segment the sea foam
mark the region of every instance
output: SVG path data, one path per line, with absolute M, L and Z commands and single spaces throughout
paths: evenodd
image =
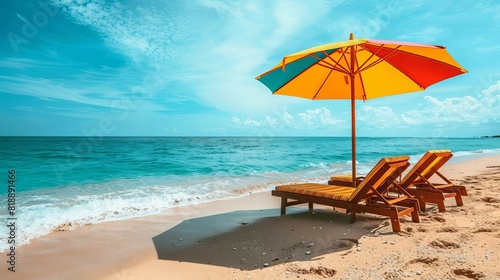
M 160 213 L 164 209 L 186 205 L 195 205 L 206 202 L 242 196 L 252 192 L 258 192 L 272 189 L 275 185 L 309 182 L 325 183 L 330 175 L 350 172 L 350 165 L 344 164 L 327 164 L 320 162 L 300 171 L 285 173 L 276 171 L 254 172 L 250 175 L 234 176 L 202 176 L 181 178 L 168 176 L 162 177 L 147 177 L 140 179 L 124 179 L 94 184 L 73 185 L 32 191 L 27 191 L 20 193 L 16 213 L 18 226 L 16 243 L 20 245 L 29 244 L 32 239 L 42 236 L 54 231 L 61 231 L 72 230 L 85 225 L 127 219 Z M 7 251 L 6 233 L 0 237 L 0 251 Z M 360 171 L 369 170 L 361 166 Z M 1 218 L 6 219 L 6 212 Z

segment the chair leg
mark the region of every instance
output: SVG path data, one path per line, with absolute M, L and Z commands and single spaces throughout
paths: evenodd
M 426 201 L 421 197 L 417 197 L 419 204 L 420 211 L 425 212 L 426 210 Z
M 413 208 L 413 210 L 411 214 L 412 218 L 412 221 L 418 223 L 420 222 L 419 211 L 419 201 L 415 199 L 411 205 Z
M 286 209 L 287 199 L 286 197 L 282 197 L 281 202 L 281 216 L 285 216 L 286 214 Z
M 400 222 L 399 219 L 398 214 L 396 209 L 395 212 L 390 216 L 393 232 L 400 232 L 401 230 Z
M 308 205 L 308 209 L 311 214 L 313 211 L 313 203 L 309 202 Z
M 350 217 L 350 223 L 354 223 L 356 220 L 356 211 L 352 209 L 351 208 Z
M 460 190 L 462 196 L 468 196 L 467 191 L 465 186 L 457 186 Z
M 456 189 L 456 193 L 455 200 L 456 200 L 457 206 L 461 206 L 465 205 L 463 203 L 462 195 L 460 189 Z
M 444 212 L 446 211 L 445 206 L 444 200 L 438 200 L 440 201 L 436 201 L 438 208 L 439 212 Z

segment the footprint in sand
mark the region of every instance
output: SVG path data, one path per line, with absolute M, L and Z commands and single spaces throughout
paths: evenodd
M 320 276 L 324 278 L 331 277 L 332 277 L 337 273 L 336 270 L 328 268 L 321 266 L 317 266 L 319 267 L 310 267 L 309 269 L 301 268 L 296 268 L 290 269 L 292 273 L 293 272 L 297 274 L 308 274 Z
M 432 216 L 431 215 L 430 220 L 440 222 L 442 223 L 446 221 L 444 218 L 437 216 Z
M 481 199 L 483 202 L 492 203 L 499 203 L 500 201 L 499 199 L 491 197 L 485 197 Z
M 465 277 L 473 279 L 481 279 L 487 277 L 481 272 L 475 272 L 471 270 L 467 269 L 456 269 L 452 272 L 456 275 L 465 276 Z
M 471 180 L 470 181 L 466 181 L 463 183 L 468 184 L 476 184 L 481 183 L 479 181 Z
M 427 264 L 431 264 L 437 261 L 438 259 L 439 258 L 424 257 L 420 257 L 422 258 L 417 258 L 410 261 L 406 264 L 424 263 Z
M 432 247 L 444 249 L 453 249 L 460 248 L 460 245 L 456 243 L 448 241 L 442 240 L 435 240 L 430 243 L 430 244 Z
M 480 228 L 472 232 L 475 233 L 481 233 L 494 232 L 498 231 L 496 229 L 488 228 Z
M 428 232 L 428 229 L 426 228 L 420 227 L 416 229 L 420 232 Z
M 459 213 L 463 214 L 462 213 L 467 215 L 469 213 L 469 209 L 465 208 L 450 208 L 446 210 L 451 213 Z
M 355 240 L 349 239 L 341 239 L 339 240 L 338 240 L 337 244 L 336 244 L 338 248 L 348 248 L 352 247 L 356 244 L 358 244 L 358 240 L 354 239 Z
M 454 227 L 443 227 L 441 228 L 440 228 L 436 231 L 439 232 L 458 232 L 458 229 Z

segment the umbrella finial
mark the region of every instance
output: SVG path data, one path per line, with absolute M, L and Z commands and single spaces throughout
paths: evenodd
M 350 37 L 349 40 L 353 40 L 354 38 L 354 37 L 353 33 L 350 33 Z

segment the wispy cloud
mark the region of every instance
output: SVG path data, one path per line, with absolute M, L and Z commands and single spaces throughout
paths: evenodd
M 227 2 L 205 0 L 190 4 L 169 2 L 164 4 L 155 3 L 149 6 L 136 6 L 129 3 L 109 2 L 102 0 L 53 0 L 54 4 L 61 8 L 62 12 L 75 22 L 88 27 L 96 32 L 112 50 L 128 58 L 137 65 L 149 68 L 141 75 L 152 75 L 162 77 L 156 90 L 168 96 L 176 94 L 169 82 L 182 83 L 185 89 L 182 94 L 187 94 L 193 101 L 225 111 L 232 112 L 244 110 L 248 112 L 268 110 L 283 102 L 288 105 L 296 102 L 288 100 L 274 101 L 265 89 L 252 78 L 258 74 L 274 63 L 280 59 L 275 56 L 277 50 L 290 43 L 297 43 L 294 34 L 298 34 L 309 26 L 316 23 L 318 18 L 337 5 L 322 1 L 305 4 L 300 1 L 254 2 L 241 1 Z
M 84 89 L 77 85 L 68 85 L 61 81 L 60 82 L 47 79 L 35 79 L 27 77 L 22 77 L 0 76 L 0 82 L 3 86 L 2 91 L 9 94 L 30 96 L 38 98 L 42 100 L 49 100 L 68 101 L 73 103 L 72 108 L 85 105 L 86 106 L 90 105 L 115 110 L 142 111 L 164 111 L 169 110 L 167 107 L 144 99 L 142 96 L 131 91 L 127 96 L 113 87 L 99 86 L 95 86 Z M 88 116 L 91 118 L 93 114 L 90 110 Z
M 72 108 L 64 107 L 46 106 L 40 107 L 20 106 L 16 106 L 12 109 L 22 111 L 39 113 L 55 115 L 66 117 L 85 119 L 99 119 L 103 117 L 100 115 L 101 111 L 97 109 L 92 107 Z
M 497 46 L 482 47 L 478 47 L 478 52 L 487 53 L 492 52 L 496 52 L 500 51 L 500 45 L 495 45 Z
M 483 15 L 488 16 L 493 16 L 494 19 L 500 19 L 500 4 L 494 1 L 483 1 L 475 4 L 473 8 L 478 11 Z
M 427 26 L 418 31 L 403 35 L 399 37 L 400 39 L 404 40 L 408 40 L 416 42 L 421 42 L 430 43 L 437 42 L 441 35 L 443 34 L 444 30 L 435 26 Z
M 140 6 L 132 6 L 116 2 L 109 2 L 102 0 L 53 0 L 52 3 L 60 8 L 77 23 L 89 27 L 99 34 L 108 44 L 112 48 L 121 53 L 126 55 L 134 61 L 139 63 L 146 59 L 158 61 L 166 61 L 174 55 L 169 47 L 169 42 L 174 41 L 179 34 L 179 30 L 168 24 L 168 20 L 162 14 L 164 11 L 152 8 L 145 9 Z
M 307 4 L 297 1 L 289 1 L 265 2 L 266 9 L 262 9 L 263 2 L 258 1 L 253 4 L 246 4 L 236 3 L 232 6 L 215 4 L 211 1 L 202 1 L 209 7 L 213 7 L 220 16 L 218 33 L 227 34 L 231 36 L 221 36 L 217 42 L 208 41 L 204 46 L 204 52 L 197 56 L 196 69 L 201 74 L 190 81 L 194 90 L 202 103 L 227 112 L 265 112 L 277 107 L 281 107 L 298 102 L 292 99 L 280 99 L 272 98 L 268 90 L 252 78 L 265 71 L 279 61 L 286 52 L 285 47 L 291 51 L 297 51 L 304 47 L 297 36 L 313 24 L 326 12 L 336 6 L 323 1 Z M 256 9 L 255 4 L 261 8 Z
M 352 31 L 356 37 L 388 39 L 443 44 L 470 73 L 409 98 L 421 105 L 399 104 L 398 97 L 358 104 L 358 125 L 386 131 L 428 124 L 451 122 L 461 126 L 487 122 L 500 123 L 496 108 L 499 104 L 495 78 L 479 84 L 477 80 L 497 72 L 494 59 L 484 59 L 500 50 L 493 35 L 498 26 L 500 4 L 492 0 L 470 5 L 452 1 L 438 2 L 425 0 L 380 2 L 366 1 L 362 3 L 342 0 L 333 1 L 265 0 L 247 1 L 243 0 L 227 1 L 212 0 L 176 1 L 48 0 L 60 11 L 28 43 L 22 44 L 16 56 L 0 55 L 0 91 L 9 98 L 8 108 L 31 115 L 88 119 L 91 123 L 96 116 L 118 111 L 128 111 L 130 131 L 142 131 L 145 123 L 160 120 L 159 130 L 168 133 L 234 133 L 249 128 L 271 128 L 278 134 L 287 130 L 309 132 L 335 126 L 335 130 L 349 131 L 349 107 L 336 107 L 335 115 L 329 111 L 326 101 L 315 102 L 286 96 L 273 96 L 266 87 L 253 78 L 280 62 L 284 55 L 319 44 L 347 39 Z M 16 2 L 10 10 L 10 24 L 19 27 L 17 33 L 22 35 L 22 25 L 31 20 L 30 11 L 19 12 L 15 5 L 29 5 Z M 183 130 L 180 122 L 189 118 L 190 122 Z M 3 31 L 9 32 L 9 27 L 0 26 Z M 493 86 L 483 92 L 484 85 Z M 36 0 L 29 0 L 32 5 L 36 6 Z M 235 117 L 228 127 L 227 120 Z
M 0 60 L 0 68 L 3 68 L 11 70 L 24 70 L 36 68 L 39 69 L 44 69 L 52 67 L 60 67 L 65 65 L 64 63 L 60 62 L 51 61 L 38 59 L 34 59 L 18 57 L 10 57 Z

